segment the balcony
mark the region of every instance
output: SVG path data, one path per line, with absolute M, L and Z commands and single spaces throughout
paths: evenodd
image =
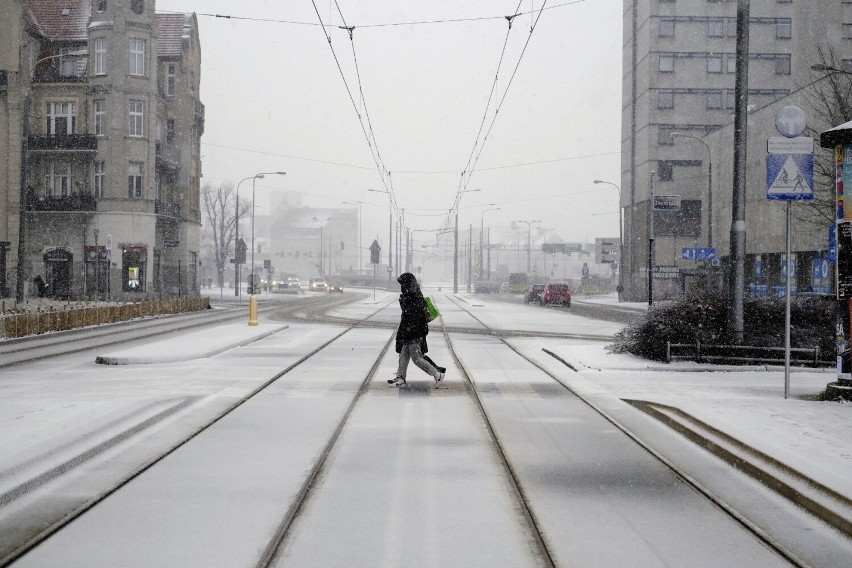
M 97 136 L 90 134 L 73 134 L 61 136 L 30 136 L 28 139 L 29 150 L 31 153 L 42 152 L 65 152 L 88 153 L 95 153 L 97 149 Z
M 177 218 L 181 218 L 181 208 L 179 203 L 175 203 L 158 200 L 155 200 L 155 214 L 163 216 Z
M 91 194 L 76 194 L 65 196 L 36 195 L 33 191 L 27 193 L 27 210 L 37 212 L 92 212 L 96 211 L 96 198 Z
M 181 156 L 180 150 L 176 147 L 172 145 L 164 144 L 157 142 L 155 146 L 156 159 L 157 165 L 173 170 L 177 170 L 180 166 Z

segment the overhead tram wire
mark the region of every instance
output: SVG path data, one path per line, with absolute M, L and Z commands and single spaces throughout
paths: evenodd
M 355 27 L 348 25 L 337 0 L 334 0 L 334 2 L 343 24 L 342 28 L 348 32 L 358 84 L 358 88 L 361 96 L 361 102 L 363 106 L 373 146 L 375 147 L 379 162 L 384 171 L 388 171 L 382 158 L 372 125 L 361 78 L 357 55 L 354 43 L 354 33 Z
M 353 107 L 366 140 L 383 185 L 391 197 L 391 200 L 396 207 L 396 201 L 390 181 L 390 172 L 382 166 L 380 154 L 378 156 L 378 147 L 373 145 L 362 118 L 348 82 L 343 71 L 339 60 L 332 44 L 331 38 L 326 32 L 326 27 L 318 10 L 315 0 L 311 1 L 318 19 L 322 27 L 322 32 L 327 41 L 341 77 L 343 81 Z
M 467 181 L 462 190 L 466 189 L 474 172 L 476 171 L 476 165 L 480 158 L 486 142 L 495 124 L 509 91 L 528 46 L 530 42 L 534 31 L 547 4 L 547 0 L 544 0 L 539 12 L 531 26 L 529 34 L 504 92 L 495 112 L 478 154 L 469 172 Z M 462 196 L 460 191 L 457 200 Z
M 502 19 L 506 16 L 498 15 L 494 16 L 486 16 L 462 18 L 449 18 L 445 19 L 369 24 L 360 25 L 359 28 L 376 28 L 402 26 L 411 26 L 486 21 Z M 196 16 L 241 21 L 307 26 L 337 27 L 329 24 L 279 19 L 242 16 L 226 14 L 196 12 Z M 550 10 L 570 6 L 587 0 L 573 0 L 550 6 L 545 9 Z M 158 11 L 158 13 L 171 14 L 184 14 L 184 12 L 171 10 Z M 521 12 L 516 15 L 524 15 L 534 13 L 535 9 L 525 12 Z

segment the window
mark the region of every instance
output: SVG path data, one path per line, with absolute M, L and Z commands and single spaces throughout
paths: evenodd
M 106 42 L 105 38 L 96 38 L 94 41 L 94 71 L 95 75 L 106 75 Z
M 732 38 L 736 38 L 736 32 L 737 28 L 736 23 L 736 18 L 731 18 L 727 20 L 727 36 Z
M 128 108 L 129 122 L 128 135 L 134 137 L 142 137 L 144 133 L 144 101 L 130 100 L 128 103 Z
M 791 71 L 791 60 L 790 55 L 780 55 L 775 60 L 775 75 L 790 75 Z
M 659 22 L 659 37 L 673 37 L 675 34 L 675 23 L 674 19 L 670 18 L 661 18 Z
M 46 185 L 49 195 L 56 197 L 68 197 L 71 193 L 71 167 L 70 163 L 64 162 L 50 162 L 48 166 L 46 177 Z
M 658 109 L 669 109 L 674 108 L 674 93 L 671 91 L 658 91 Z
M 662 182 L 665 181 L 673 181 L 673 166 L 671 163 L 663 161 L 658 161 L 658 180 Z
M 852 24 L 848 24 L 844 23 L 843 25 L 842 23 L 842 35 L 843 39 L 852 39 Z
M 723 20 L 720 18 L 712 18 L 708 20 L 708 37 L 723 37 Z
M 671 54 L 659 54 L 659 70 L 662 72 L 669 73 L 674 71 L 674 56 Z
M 736 54 L 729 54 L 726 58 L 726 72 L 729 74 L 736 74 Z
M 128 198 L 142 198 L 142 182 L 143 168 L 144 164 L 141 162 L 129 162 L 128 171 Z
M 722 95 L 721 91 L 717 92 L 709 92 L 707 95 L 707 109 L 720 109 L 722 106 Z
M 53 102 L 48 104 L 47 129 L 48 135 L 53 136 L 66 136 L 74 133 L 74 126 L 75 119 L 74 106 L 74 102 Z
M 654 212 L 655 232 L 656 235 L 699 236 L 701 231 L 702 207 L 702 200 L 692 200 L 682 199 L 680 210 L 668 211 L 658 211 Z
M 175 119 L 167 119 L 166 124 L 166 141 L 167 145 L 173 145 L 175 140 Z
M 105 168 L 105 161 L 94 161 L 94 183 L 93 185 L 95 198 L 99 198 L 104 196 Z
M 145 76 L 145 60 L 146 42 L 144 39 L 140 39 L 130 38 L 129 65 L 129 75 Z
M 792 21 L 788 19 L 783 20 L 778 20 L 776 23 L 776 39 L 790 39 L 792 36 Z
M 106 116 L 105 100 L 100 99 L 93 102 L 94 112 L 94 132 L 97 136 L 101 136 L 105 135 L 105 114 Z
M 671 135 L 673 131 L 669 128 L 658 128 L 658 134 L 657 139 L 658 145 L 673 145 L 674 141 Z
M 95 11 L 99 13 L 101 13 L 105 11 L 107 6 L 107 0 L 95 0 Z
M 165 67 L 165 92 L 166 96 L 175 96 L 176 80 L 176 64 L 167 64 Z
M 144 1 L 142 0 L 131 0 L 131 7 L 132 11 L 136 14 L 140 14 L 143 12 L 144 8 Z
M 725 93 L 725 109 L 735 109 L 736 101 L 736 90 L 727 90 Z
M 62 48 L 60 52 L 59 63 L 59 75 L 62 77 L 77 77 L 77 56 L 71 56 L 67 54 L 77 50 L 69 48 Z
M 707 59 L 707 73 L 722 73 L 722 55 L 709 55 Z

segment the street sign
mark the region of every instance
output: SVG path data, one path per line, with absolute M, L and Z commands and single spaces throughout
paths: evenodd
M 654 195 L 653 208 L 656 211 L 673 211 L 681 209 L 681 197 L 678 195 Z
M 716 252 L 715 248 L 709 247 L 683 247 L 681 258 L 686 260 L 705 261 L 713 260 L 716 256 Z
M 680 269 L 676 266 L 655 266 L 653 269 L 653 273 L 655 278 L 662 278 L 671 279 L 678 278 L 680 273 Z
M 595 238 L 595 263 L 600 264 L 606 264 L 620 261 L 620 248 L 621 244 L 619 238 Z
M 777 137 L 769 137 L 767 144 L 766 170 L 767 200 L 813 200 L 813 139 L 808 137 L 789 138 Z
M 177 248 L 179 245 L 179 240 L 165 240 L 164 239 L 163 244 L 165 248 Z
M 805 113 L 800 107 L 792 106 L 786 106 L 779 110 L 775 118 L 776 128 L 780 134 L 788 138 L 796 138 L 802 134 L 806 128 L 807 122 Z
M 111 234 L 107 234 L 106 237 L 105 248 L 106 246 L 106 257 L 108 261 L 111 261 L 112 242 L 112 238 Z
M 376 239 L 372 243 L 369 248 L 371 254 L 371 258 L 370 263 L 375 264 L 380 264 L 380 254 L 381 248 Z
M 582 275 L 584 276 L 588 276 L 590 272 L 588 264 L 584 262 L 582 266 Z

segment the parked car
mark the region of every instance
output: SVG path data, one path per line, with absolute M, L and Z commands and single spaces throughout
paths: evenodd
M 524 294 L 524 303 L 541 302 L 541 294 L 544 290 L 546 286 L 545 284 L 531 284 L 527 289 Z
M 541 294 L 539 302 L 542 306 L 550 304 L 556 304 L 563 305 L 566 307 L 570 307 L 571 303 L 571 291 L 570 286 L 566 283 L 548 283 Z
M 508 282 L 504 282 L 500 284 L 499 291 L 500 294 L 505 294 L 509 292 L 509 284 Z
M 327 284 L 327 289 L 329 293 L 343 293 L 343 284 L 339 281 L 332 281 Z
M 314 291 L 325 291 L 327 287 L 327 284 L 324 278 L 319 277 L 309 279 L 309 290 Z

